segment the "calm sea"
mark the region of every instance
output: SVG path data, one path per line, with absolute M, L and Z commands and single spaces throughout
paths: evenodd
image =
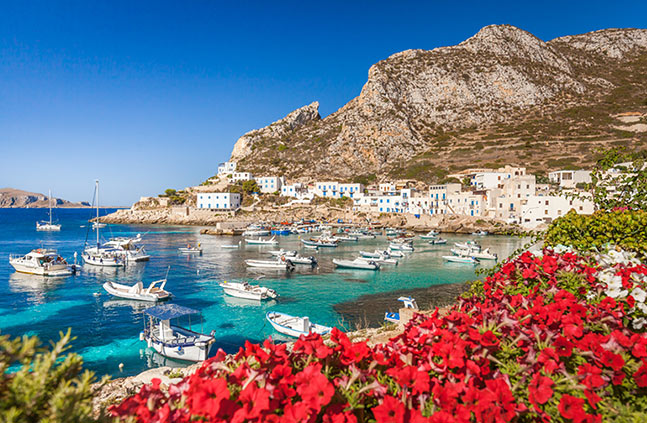
M 153 256 L 149 262 L 116 269 L 85 267 L 80 275 L 63 278 L 47 278 L 16 273 L 8 262 L 9 254 L 24 254 L 37 247 L 55 248 L 72 263 L 74 252 L 81 253 L 87 237 L 91 243 L 96 236 L 88 227 L 87 222 L 93 211 L 86 209 L 55 209 L 54 216 L 63 226 L 59 233 L 36 232 L 35 221 L 46 219 L 47 209 L 0 209 L 0 333 L 14 335 L 37 335 L 44 341 L 57 339 L 59 332 L 71 327 L 74 339 L 72 351 L 80 353 L 89 369 L 116 377 L 135 374 L 151 367 L 184 364 L 167 360 L 150 351 L 138 337 L 143 327 L 143 310 L 151 305 L 112 298 L 101 289 L 104 282 L 110 280 L 130 285 L 142 279 L 145 284 L 164 277 L 170 265 L 167 288 L 174 296 L 172 302 L 203 311 L 205 332 L 216 330 L 216 348 L 235 353 L 245 340 L 260 341 L 271 335 L 277 340 L 287 339 L 273 331 L 264 315 L 269 309 L 296 315 L 308 315 L 313 322 L 338 327 L 348 326 L 333 309 L 333 305 L 367 295 L 469 280 L 475 277 L 473 266 L 443 262 L 441 255 L 446 255 L 454 241 L 463 241 L 471 237 L 446 235 L 448 246 L 431 246 L 422 240 L 416 240 L 416 251 L 400 261 L 398 267 L 386 266 L 379 272 L 353 270 L 335 270 L 330 260 L 337 257 L 352 258 L 360 251 L 386 247 L 386 238 L 342 244 L 339 248 L 314 252 L 320 263 L 315 269 L 299 265 L 295 272 L 253 271 L 246 268 L 244 259 L 270 257 L 265 252 L 272 248 L 299 249 L 302 255 L 313 255 L 312 250 L 303 250 L 297 235 L 280 237 L 279 247 L 243 246 L 237 250 L 221 248 L 223 244 L 239 243 L 240 237 L 219 237 L 200 235 L 198 227 L 126 225 L 110 225 L 101 232 L 103 238 L 142 235 L 146 249 Z M 261 304 L 225 296 L 218 285 L 218 281 L 260 278 L 260 283 L 276 290 L 280 295 L 279 299 Z M 521 245 L 520 239 L 490 236 L 479 241 L 504 258 Z M 200 256 L 178 255 L 178 247 L 202 242 L 204 253 Z M 399 306 L 393 297 L 393 310 Z M 101 210 L 102 216 L 113 210 Z M 117 366 L 124 363 L 123 372 Z

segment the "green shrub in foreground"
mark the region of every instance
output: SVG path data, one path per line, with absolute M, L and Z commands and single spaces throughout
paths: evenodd
M 647 257 L 647 212 L 642 210 L 618 210 L 616 211 L 598 211 L 591 215 L 580 215 L 573 211 L 554 221 L 547 231 L 545 239 L 546 246 L 554 246 L 560 244 L 570 246 L 579 251 L 591 251 L 600 250 L 607 244 L 618 246 L 625 250 L 636 252 L 642 258 Z
M 10 339 L 7 335 L 0 337 L 0 421 L 4 423 L 33 422 L 68 423 L 97 421 L 92 417 L 92 391 L 91 384 L 95 382 L 94 373 L 89 371 L 82 371 L 83 360 L 78 354 L 63 354 L 70 347 L 66 346 L 70 340 L 70 330 L 65 334 L 61 333 L 61 339 L 49 349 L 40 347 L 40 342 L 37 337 L 26 337 Z M 18 370 L 12 371 L 15 366 Z

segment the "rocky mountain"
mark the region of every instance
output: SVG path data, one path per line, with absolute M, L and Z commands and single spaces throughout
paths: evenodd
M 505 163 L 523 164 L 538 173 L 553 168 L 587 166 L 595 159 L 595 149 L 604 146 L 625 146 L 633 149 L 647 147 L 647 84 L 647 29 L 609 29 L 544 41 L 525 31 L 509 25 L 486 26 L 472 37 L 458 45 L 427 50 L 409 50 L 395 54 L 370 67 L 367 81 L 359 95 L 336 112 L 322 119 L 316 102 L 296 110 L 267 127 L 249 132 L 236 141 L 231 158 L 239 163 L 239 167 L 257 174 L 284 174 L 292 179 L 305 180 L 316 178 L 368 181 L 397 177 L 433 182 L 440 181 L 450 172 L 469 167 L 497 167 Z
M 48 199 L 46 195 L 37 193 L 29 192 L 11 188 L 0 188 L 0 208 L 23 208 L 27 207 L 32 208 L 44 208 L 48 207 Z M 75 203 L 69 202 L 69 201 L 56 198 L 52 198 L 52 207 L 67 208 L 89 207 L 91 205 L 87 202 Z

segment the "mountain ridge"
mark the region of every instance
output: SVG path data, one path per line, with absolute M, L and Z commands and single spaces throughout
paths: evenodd
M 647 141 L 647 132 L 627 124 L 621 114 L 634 113 L 642 123 L 647 115 L 647 76 L 643 71 L 647 65 L 647 30 L 613 28 L 543 41 L 527 31 L 508 25 L 489 25 L 459 44 L 427 50 L 417 49 L 396 53 L 370 67 L 367 80 L 360 93 L 337 111 L 322 119 L 316 101 L 292 112 L 283 119 L 243 135 L 235 144 L 231 159 L 239 162 L 239 168 L 258 174 L 280 174 L 302 181 L 318 178 L 367 181 L 397 177 L 437 182 L 449 173 L 469 166 L 494 167 L 504 163 L 527 164 L 531 170 L 541 172 L 556 166 L 584 167 L 592 163 L 596 156 L 591 150 L 602 146 L 621 146 L 643 149 Z
M 0 188 L 0 208 L 45 208 L 49 207 L 49 204 L 47 196 L 43 194 L 30 192 L 12 188 Z M 65 208 L 81 208 L 90 207 L 90 204 L 86 202 L 75 203 L 61 199 L 52 197 L 52 207 Z

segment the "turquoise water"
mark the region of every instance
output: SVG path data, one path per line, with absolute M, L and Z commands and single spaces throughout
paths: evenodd
M 22 254 L 39 247 L 57 248 L 60 254 L 72 262 L 74 252 L 81 253 L 87 235 L 92 241 L 94 233 L 88 232 L 87 223 L 91 211 L 84 209 L 57 209 L 54 214 L 63 226 L 60 233 L 36 232 L 35 221 L 45 219 L 46 209 L 0 209 L 0 332 L 13 335 L 37 335 L 44 340 L 57 340 L 59 332 L 71 327 L 75 339 L 72 350 L 83 355 L 87 367 L 101 374 L 120 376 L 131 375 L 154 366 L 184 364 L 167 360 L 146 349 L 137 337 L 143 326 L 143 310 L 151 305 L 130 301 L 113 299 L 100 287 L 107 279 L 128 285 L 142 279 L 145 284 L 164 277 L 167 267 L 171 266 L 167 288 L 174 296 L 173 302 L 203 311 L 205 332 L 216 330 L 216 347 L 234 353 L 246 340 L 259 341 L 271 335 L 276 340 L 286 340 L 283 336 L 274 332 L 264 317 L 269 309 L 297 315 L 308 315 L 313 322 L 337 327 L 351 327 L 352 322 L 344 322 L 333 309 L 333 305 L 366 295 L 468 280 L 475 277 L 473 266 L 443 262 L 441 256 L 448 254 L 453 242 L 467 240 L 468 236 L 446 235 L 448 246 L 431 246 L 422 240 L 416 240 L 416 250 L 396 266 L 385 266 L 378 272 L 355 270 L 335 270 L 331 260 L 336 257 L 353 258 L 360 251 L 386 247 L 386 238 L 341 244 L 337 249 L 303 250 L 297 235 L 280 237 L 279 247 L 243 246 L 238 250 L 221 248 L 223 244 L 237 243 L 241 238 L 200 235 L 197 227 L 126 225 L 110 225 L 101 232 L 106 237 L 143 235 L 145 248 L 153 256 L 149 262 L 118 269 L 85 267 L 80 275 L 63 278 L 46 278 L 16 273 L 8 262 L 9 253 Z M 265 252 L 274 248 L 299 249 L 302 255 L 315 255 L 320 262 L 317 268 L 300 266 L 292 273 L 246 269 L 244 259 L 270 257 Z M 281 298 L 262 304 L 225 296 L 217 283 L 222 280 L 234 280 L 260 278 L 260 283 L 276 290 Z M 504 257 L 522 245 L 519 239 L 493 236 L 480 239 L 481 244 Z M 202 242 L 203 256 L 179 255 L 177 247 Z M 119 372 L 118 363 L 124 363 L 124 372 Z M 394 309 L 398 305 L 394 297 Z

